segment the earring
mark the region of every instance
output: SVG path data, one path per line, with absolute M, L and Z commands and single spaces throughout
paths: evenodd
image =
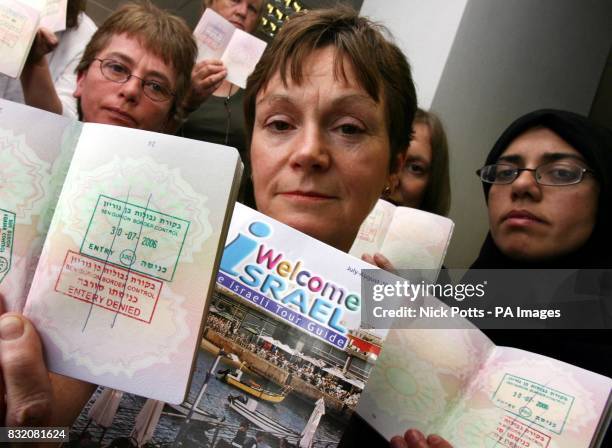
M 383 191 L 382 193 L 383 197 L 388 197 L 390 194 L 391 193 L 391 189 L 389 185 L 387 185 Z

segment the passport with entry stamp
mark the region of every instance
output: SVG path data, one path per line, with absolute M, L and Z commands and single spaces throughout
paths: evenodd
M 182 403 L 189 384 L 195 353 L 200 341 L 203 316 L 211 293 L 242 172 L 242 164 L 236 149 L 163 134 L 99 124 L 85 124 L 0 99 L 0 291 L 9 310 L 23 312 L 35 325 L 43 342 L 48 368 L 53 372 L 172 403 Z

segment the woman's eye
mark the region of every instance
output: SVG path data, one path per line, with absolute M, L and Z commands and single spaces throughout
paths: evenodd
M 424 174 L 426 171 L 425 167 L 419 164 L 415 163 L 410 163 L 405 166 L 406 170 L 412 173 L 417 174 Z
M 128 71 L 126 67 L 121 64 L 117 63 L 110 63 L 106 66 L 109 68 L 114 72 L 119 73 L 127 73 Z
M 289 130 L 293 127 L 287 121 L 279 120 L 273 120 L 266 125 L 266 127 L 268 127 L 275 131 L 280 132 Z
M 575 177 L 575 171 L 573 170 L 562 168 L 556 168 L 547 173 L 551 176 L 557 179 L 563 180 L 572 179 Z
M 362 133 L 366 131 L 361 127 L 355 124 L 350 123 L 346 123 L 338 126 L 337 129 L 338 130 L 344 135 L 357 135 Z
M 557 177 L 566 177 L 571 175 L 571 173 L 569 170 L 563 169 L 556 169 L 550 172 Z
M 153 81 L 147 81 L 146 84 L 150 89 L 156 92 L 162 92 L 166 90 L 164 86 L 157 82 Z
M 504 169 L 499 169 L 496 173 L 496 178 L 504 180 L 513 178 L 515 175 L 515 169 L 510 169 L 506 168 Z
M 543 179 L 547 182 L 562 184 L 567 183 L 573 183 L 581 177 L 581 170 L 578 166 L 561 163 L 558 164 L 552 164 L 539 167 L 537 172 L 540 179 Z

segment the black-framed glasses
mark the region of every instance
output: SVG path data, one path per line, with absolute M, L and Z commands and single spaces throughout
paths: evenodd
M 593 170 L 568 162 L 555 161 L 543 164 L 535 168 L 519 168 L 511 164 L 502 163 L 487 165 L 476 171 L 477 174 L 483 182 L 494 184 L 510 184 L 524 171 L 528 171 L 533 172 L 536 182 L 541 185 L 554 186 L 563 186 L 576 184 L 582 181 L 586 173 L 594 173 Z
M 147 97 L 153 101 L 160 102 L 166 101 L 175 96 L 175 92 L 172 92 L 170 88 L 160 81 L 149 79 L 144 79 L 132 74 L 130 69 L 121 62 L 111 59 L 103 59 L 95 58 L 100 64 L 100 69 L 103 76 L 110 81 L 122 84 L 128 82 L 132 78 L 136 78 L 141 81 L 143 92 Z

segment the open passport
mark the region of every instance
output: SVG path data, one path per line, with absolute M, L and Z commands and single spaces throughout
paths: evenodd
M 0 73 L 5 74 L 13 78 L 18 78 L 22 71 L 31 47 L 40 22 L 41 13 L 45 6 L 45 0 L 0 0 Z
M 590 448 L 600 447 L 610 422 L 612 379 L 548 357 L 509 347 L 496 346 L 482 332 L 465 320 L 465 328 L 444 329 L 408 328 L 390 330 L 384 343 L 384 348 L 364 390 L 357 411 L 361 418 L 387 439 L 413 428 L 443 436 L 457 448 L 483 447 Z
M 454 228 L 454 222 L 448 218 L 412 208 L 394 205 L 387 201 L 379 199 L 370 213 L 361 225 L 357 236 L 350 250 L 350 254 L 359 257 L 366 254 L 382 253 L 397 270 L 406 269 L 418 269 L 427 270 L 432 277 L 431 281 L 435 281 L 445 256 Z
M 19 78 L 32 46 L 38 27 L 44 27 L 51 31 L 56 32 L 66 29 L 67 0 L 0 0 L 0 73 L 13 78 Z
M 152 132 L 95 124 L 85 124 L 0 99 L 0 292 L 9 310 L 21 311 L 34 323 L 42 339 L 48 368 L 53 372 L 174 403 L 184 401 L 202 329 L 202 320 L 211 291 L 240 181 L 243 166 L 236 149 Z

